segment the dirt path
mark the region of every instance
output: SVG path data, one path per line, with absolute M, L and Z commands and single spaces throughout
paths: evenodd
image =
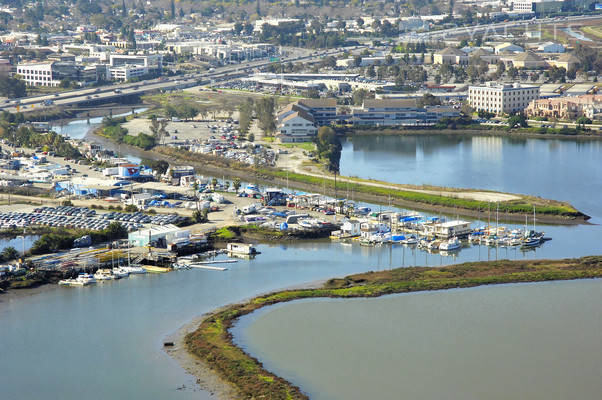
M 494 192 L 476 191 L 458 191 L 419 189 L 408 185 L 387 183 L 374 182 L 367 180 L 357 180 L 353 178 L 338 175 L 337 180 L 341 182 L 359 183 L 370 186 L 396 190 L 402 189 L 403 190 L 435 195 L 454 198 L 458 198 L 491 202 L 502 202 L 514 200 L 520 200 L 522 197 L 518 195 Z M 320 178 L 324 177 L 325 172 L 316 172 L 316 168 L 310 168 L 304 167 L 302 163 L 297 163 L 291 165 L 289 170 L 298 173 Z M 286 165 L 281 167 L 288 169 Z

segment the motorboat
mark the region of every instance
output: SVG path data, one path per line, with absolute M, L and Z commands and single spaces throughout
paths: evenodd
M 111 280 L 115 279 L 115 278 L 109 269 L 98 269 L 96 273 L 94 274 L 94 278 L 98 281 L 104 281 Z
M 130 265 L 126 266 L 120 267 L 122 271 L 128 272 L 128 274 L 145 274 L 146 272 L 146 270 L 140 266 L 138 265 Z
M 297 221 L 297 223 L 298 225 L 304 228 L 310 229 L 318 227 L 319 225 L 318 221 L 314 219 L 301 219 Z
M 419 241 L 419 240 L 416 236 L 412 235 L 408 237 L 407 237 L 399 243 L 409 245 L 417 244 Z
M 426 248 L 429 250 L 438 250 L 441 243 L 442 242 L 438 240 L 434 240 L 427 243 Z
M 261 193 L 259 189 L 256 185 L 248 184 L 244 189 L 244 193 L 250 196 L 258 195 L 262 194 Z
M 87 286 L 93 284 L 97 282 L 92 274 L 85 273 L 81 273 L 74 279 L 68 279 L 59 281 L 59 285 L 70 286 Z
M 542 242 L 540 237 L 532 237 L 525 239 L 522 244 L 522 247 L 528 248 L 531 247 L 535 247 L 539 246 Z
M 124 278 L 129 276 L 129 272 L 125 269 L 122 267 L 115 267 L 117 268 L 113 268 L 112 273 L 115 278 L 115 279 L 119 279 Z
M 447 241 L 442 242 L 439 246 L 439 249 L 442 250 L 449 251 L 461 249 L 462 245 L 460 241 L 457 237 L 453 237 Z
M 367 215 L 371 212 L 371 208 L 367 207 L 359 207 L 355 209 L 355 214 L 360 215 Z

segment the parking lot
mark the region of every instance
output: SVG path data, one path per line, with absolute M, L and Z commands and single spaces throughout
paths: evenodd
M 112 212 L 97 214 L 95 210 L 83 207 L 63 206 L 57 207 L 40 207 L 36 208 L 31 211 L 11 211 L 0 213 L 0 228 L 4 229 L 13 228 L 22 228 L 30 226 L 46 226 L 96 230 L 102 230 L 107 228 L 111 222 L 119 222 L 129 231 L 140 229 L 146 224 L 157 225 L 177 224 L 184 221 L 186 218 L 175 214 L 165 214 L 149 215 L 138 212 L 134 213 Z

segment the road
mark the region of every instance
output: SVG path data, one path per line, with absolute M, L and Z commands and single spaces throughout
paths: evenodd
M 602 19 L 602 15 L 584 15 L 580 16 L 572 16 L 561 19 L 555 18 L 548 18 L 524 20 L 516 20 L 491 24 L 458 27 L 430 32 L 408 34 L 400 36 L 398 42 L 434 41 L 457 36 L 469 35 L 471 38 L 476 34 L 493 33 L 497 31 L 523 27 L 534 27 L 538 25 L 557 24 L 565 24 L 573 22 L 580 22 L 590 20 Z
M 241 76 L 245 76 L 253 71 L 267 66 L 273 62 L 267 60 L 261 60 L 215 68 L 210 72 L 195 73 L 170 77 L 165 77 L 133 83 L 123 83 L 95 88 L 85 88 L 53 94 L 32 96 L 18 99 L 7 100 L 7 103 L 0 104 L 0 111 L 4 110 L 9 112 L 28 111 L 47 107 L 43 101 L 51 100 L 55 106 L 67 106 L 90 102 L 105 102 L 129 95 L 139 95 L 154 91 L 179 89 L 231 79 Z M 342 48 L 319 51 L 306 55 L 297 54 L 292 57 L 282 58 L 280 62 L 301 62 L 312 63 L 319 62 L 325 57 L 342 53 L 351 49 L 349 48 Z M 363 48 L 361 45 L 353 49 Z

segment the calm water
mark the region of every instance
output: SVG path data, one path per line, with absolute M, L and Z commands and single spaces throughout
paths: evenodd
M 205 399 L 210 397 L 209 393 L 195 391 L 193 380 L 161 350 L 162 339 L 192 318 L 223 305 L 289 286 L 365 271 L 412 265 L 439 265 L 474 260 L 574 257 L 599 253 L 601 234 L 598 226 L 547 227 L 543 228 L 554 240 L 533 251 L 523 252 L 517 249 L 494 249 L 478 246 L 464 249 L 454 257 L 427 253 L 402 246 L 369 248 L 325 242 L 303 243 L 287 246 L 260 246 L 262 253 L 257 259 L 229 265 L 229 270 L 224 272 L 196 270 L 157 275 L 136 276 L 123 280 L 85 288 L 56 288 L 28 297 L 0 296 L 0 385 L 3 399 L 81 399 L 127 398 L 132 399 Z M 84 137 L 90 126 L 84 123 L 71 127 L 71 137 Z M 589 199 L 594 206 L 600 202 L 602 192 L 592 188 L 594 195 Z M 570 185 L 586 186 L 578 178 L 566 183 Z M 474 186 L 465 180 L 462 184 L 450 181 L 449 185 Z M 593 177 L 592 170 L 586 170 L 579 176 Z M 344 158 L 349 156 L 349 144 L 345 144 Z M 596 143 L 583 145 L 592 152 Z M 396 179 L 405 182 L 410 180 L 402 177 Z M 389 154 L 389 158 L 405 158 Z M 438 328 L 444 333 L 446 325 Z M 486 187 L 475 182 L 475 187 Z M 177 391 L 184 384 L 187 388 Z M 563 189 L 557 193 L 569 193 Z
M 297 384 L 313 399 L 498 399 L 599 399 L 602 392 L 602 312 L 599 306 L 602 302 L 602 280 L 585 280 L 547 283 L 497 286 L 458 290 L 397 295 L 374 299 L 300 301 L 267 308 L 243 318 L 234 330 L 235 339 L 252 354 L 263 361 L 266 368 Z
M 53 130 L 57 133 L 67 136 L 73 139 L 83 139 L 88 131 L 92 128 L 94 128 L 99 125 L 102 121 L 104 117 L 95 117 L 88 120 L 78 120 L 72 121 L 64 125 L 57 124 L 56 126 L 53 126 Z M 149 108 L 138 108 L 133 110 L 137 113 L 146 111 Z M 114 115 L 114 117 L 129 116 L 131 112 L 119 114 Z M 56 124 L 56 120 L 54 123 Z
M 507 192 L 535 195 L 553 199 L 568 201 L 580 210 L 593 217 L 595 221 L 602 222 L 602 141 L 592 140 L 563 140 L 478 136 L 446 135 L 417 135 L 413 136 L 355 136 L 344 142 L 341 160 L 341 171 L 343 175 L 371 178 L 398 183 L 423 184 L 452 187 L 489 189 Z
M 25 237 L 7 238 L 0 238 L 0 252 L 4 250 L 7 247 L 14 247 L 17 251 L 21 252 L 29 250 L 35 242 L 40 236 L 36 235 L 26 235 Z

